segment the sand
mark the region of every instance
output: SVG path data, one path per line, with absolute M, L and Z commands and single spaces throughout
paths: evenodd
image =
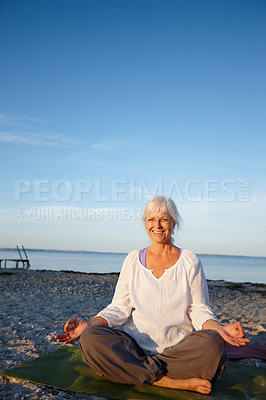
M 99 311 L 111 301 L 118 274 L 87 274 L 64 271 L 60 272 L 48 271 L 5 269 L 0 269 L 1 308 L 0 315 L 1 324 L 0 337 L 1 351 L 0 370 L 15 366 L 25 361 L 30 361 L 37 357 L 54 351 L 58 346 L 54 338 L 55 334 L 62 332 L 64 324 L 68 318 L 73 317 L 88 319 Z M 221 323 L 230 323 L 236 321 L 240 321 L 252 343 L 266 345 L 266 303 L 265 294 L 266 285 L 262 284 L 240 283 L 234 283 L 222 281 L 208 281 L 211 306 Z M 101 399 L 99 397 L 61 391 L 11 378 L 11 379 L 0 377 L 0 399 L 7 399 L 75 399 Z M 259 359 L 244 359 L 236 362 L 256 366 L 266 367 L 266 362 Z

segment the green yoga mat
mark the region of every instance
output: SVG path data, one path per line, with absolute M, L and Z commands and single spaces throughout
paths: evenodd
M 177 390 L 159 388 L 148 385 L 135 386 L 116 384 L 100 377 L 82 361 L 81 353 L 78 347 L 60 346 L 55 352 L 38 358 L 29 363 L 24 363 L 14 368 L 2 371 L 0 374 L 7 377 L 14 377 L 55 388 L 65 390 L 99 396 L 114 400 L 157 400 L 166 399 L 185 400 L 189 399 L 196 400 L 211 399 L 228 400 L 239 399 L 266 400 L 266 369 L 246 366 L 230 362 L 223 377 L 214 387 L 210 395 L 203 395 L 192 392 Z

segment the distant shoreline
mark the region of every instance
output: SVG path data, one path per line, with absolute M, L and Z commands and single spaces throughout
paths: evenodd
M 42 269 L 47 270 L 47 269 L 56 271 L 65 270 L 82 272 L 87 273 L 93 272 L 98 273 L 103 273 L 120 272 L 122 266 L 127 253 L 122 253 L 82 251 L 75 251 L 36 249 L 26 249 L 27 254 L 30 262 L 30 268 L 38 270 Z M 205 274 L 208 279 L 223 280 L 233 282 L 241 282 L 266 283 L 266 257 L 258 257 L 210 255 L 198 254 L 204 268 Z M 16 249 L 0 250 L 0 259 L 21 259 Z M 6 263 L 8 268 L 15 268 L 15 261 Z M 2 268 L 6 262 L 2 261 Z
M 99 254 L 109 254 L 122 255 L 126 255 L 129 253 L 127 252 L 119 252 L 103 251 L 83 250 L 72 250 L 52 249 L 48 249 L 30 248 L 26 248 L 25 247 L 26 251 L 39 252 L 51 252 L 74 253 L 78 253 Z M 234 257 L 255 258 L 266 258 L 266 255 L 264 256 L 240 255 L 232 254 L 234 255 L 226 254 L 219 254 L 199 253 L 194 253 L 199 256 L 203 256 L 224 257 Z M 0 248 L 0 251 L 17 251 L 17 249 L 15 248 Z

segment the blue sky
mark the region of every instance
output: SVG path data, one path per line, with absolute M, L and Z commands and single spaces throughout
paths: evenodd
M 155 194 L 171 195 L 176 202 L 183 220 L 176 244 L 199 253 L 209 253 L 266 256 L 266 186 L 265 135 L 266 5 L 264 1 L 228 0 L 174 0 L 14 0 L 0 2 L 0 144 L 1 148 L 0 247 L 14 247 L 17 243 L 32 248 L 126 252 L 134 248 L 141 248 L 148 244 L 140 216 L 146 201 Z

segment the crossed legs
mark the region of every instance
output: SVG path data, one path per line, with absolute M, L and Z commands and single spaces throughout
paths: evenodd
M 91 326 L 82 333 L 80 340 L 80 347 L 82 352 L 83 360 L 93 368 L 100 376 L 104 376 L 111 381 L 118 383 L 123 383 L 135 385 L 146 384 L 152 384 L 157 386 L 196 391 L 205 394 L 209 393 L 211 389 L 211 383 L 219 378 L 222 373 L 226 362 L 225 343 L 218 333 L 214 331 L 208 330 L 194 332 L 186 337 L 179 343 L 171 348 L 165 350 L 163 354 L 158 354 L 154 356 L 147 355 L 138 345 L 132 337 L 122 331 L 104 326 Z

